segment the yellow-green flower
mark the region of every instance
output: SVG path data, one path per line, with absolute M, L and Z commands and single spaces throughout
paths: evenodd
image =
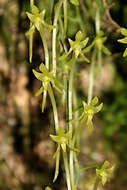
M 93 130 L 93 125 L 92 121 L 94 114 L 98 113 L 102 108 L 103 107 L 103 103 L 102 103 L 97 106 L 95 106 L 98 102 L 98 98 L 96 97 L 90 102 L 92 103 L 88 104 L 84 101 L 83 102 L 83 112 L 79 118 L 77 119 L 79 120 L 81 125 L 85 122 L 90 132 L 94 131 Z
M 54 183 L 57 178 L 59 172 L 59 168 L 60 154 L 60 152 L 61 148 L 63 152 L 66 153 L 67 149 L 67 147 L 72 150 L 75 151 L 79 152 L 79 150 L 75 148 L 70 147 L 69 142 L 72 137 L 72 130 L 71 130 L 66 133 L 65 133 L 63 128 L 59 128 L 57 132 L 57 135 L 50 135 L 50 136 L 54 142 L 55 141 L 57 144 L 57 149 L 53 157 L 56 159 L 56 169 L 54 179 L 53 181 Z
M 104 54 L 109 55 L 111 54 L 109 50 L 108 51 L 107 47 L 105 47 L 104 43 L 107 39 L 108 38 L 104 36 L 104 32 L 102 31 L 100 31 L 96 36 L 91 45 L 84 49 L 83 52 L 84 53 L 90 52 L 89 51 L 93 48 L 91 47 L 96 46 L 99 50 L 103 52 Z
M 122 43 L 127 44 L 127 29 L 123 28 L 121 28 L 121 31 L 122 35 L 126 36 L 122 39 L 119 39 L 118 42 Z M 123 57 L 126 57 L 127 55 L 127 48 L 126 48 L 123 54 Z
M 75 41 L 74 41 L 70 39 L 69 38 L 70 49 L 67 53 L 60 57 L 59 60 L 62 60 L 66 58 L 73 52 L 73 54 L 76 60 L 80 55 L 86 62 L 90 62 L 89 61 L 85 55 L 83 54 L 83 50 L 86 46 L 88 42 L 89 38 L 87 37 L 88 38 L 84 38 L 86 39 L 82 41 L 83 35 L 84 34 L 80 31 L 79 30 L 76 34 L 75 39 Z
M 78 6 L 79 5 L 79 1 L 77 0 L 70 0 L 70 1 L 73 5 Z
M 30 31 L 32 27 L 33 28 L 35 29 L 35 28 L 39 31 L 40 31 L 40 27 L 42 24 L 45 28 L 46 27 L 50 29 L 52 29 L 55 27 L 53 26 L 48 24 L 44 21 L 45 13 L 47 11 L 44 10 L 40 12 L 39 11 L 39 10 L 34 4 L 31 8 L 31 13 L 27 12 L 26 13 L 28 17 L 33 24 L 29 31 Z
M 35 76 L 38 80 L 42 81 L 42 85 L 43 85 L 37 92 L 35 95 L 38 96 L 41 94 L 42 94 L 43 93 L 43 101 L 42 102 L 42 111 L 43 113 L 46 101 L 46 97 L 47 93 L 45 93 L 42 92 L 46 91 L 44 92 L 47 92 L 50 84 L 52 84 L 53 87 L 60 93 L 62 93 L 61 89 L 58 87 L 56 86 L 62 86 L 62 84 L 53 76 L 53 72 L 51 71 L 50 73 L 44 64 L 42 62 L 39 67 L 39 69 L 41 72 L 41 73 L 36 71 L 36 70 L 33 69 L 33 72 Z
M 110 165 L 111 164 L 107 161 L 106 160 L 100 169 L 96 169 L 96 173 L 97 177 L 101 180 L 103 186 L 104 185 L 105 185 L 107 181 L 108 181 L 110 176 L 113 172 L 115 168 L 115 165 L 111 166 L 113 167 L 109 167 Z

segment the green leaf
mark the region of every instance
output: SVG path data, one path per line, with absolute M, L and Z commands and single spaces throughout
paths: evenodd
M 94 97 L 96 98 L 92 99 L 91 103 L 90 104 L 90 105 L 95 106 L 98 102 L 98 97 Z
M 30 36 L 33 35 L 33 34 L 35 30 L 34 24 L 26 33 L 26 36 Z
M 39 14 L 39 10 L 34 4 L 31 8 L 31 10 L 32 14 L 36 14 L 34 15 Z
M 103 107 L 103 103 L 101 103 L 101 104 L 95 107 L 95 113 L 98 113 L 100 110 L 101 112 L 101 110 Z
M 123 28 L 120 29 L 120 30 L 123 35 L 126 36 L 127 36 L 127 29 Z
M 92 42 L 92 44 L 88 46 L 88 47 L 83 50 L 83 53 L 87 53 L 91 50 L 95 43 L 96 42 Z
M 46 190 L 53 190 L 51 188 L 47 186 L 45 189 Z
M 39 70 L 44 73 L 47 73 L 48 71 L 48 70 L 44 64 L 42 62 L 39 67 Z
M 61 143 L 61 145 L 63 152 L 66 152 L 66 143 Z
M 109 161 L 105 161 L 103 165 L 102 164 L 102 169 L 107 169 L 108 168 L 110 164 Z
M 72 147 L 68 145 L 69 149 L 75 152 L 78 152 L 79 154 L 80 150 L 76 148 L 74 148 Z
M 83 37 L 83 33 L 80 31 L 77 32 L 75 37 L 76 41 L 81 41 Z
M 60 142 L 60 137 L 59 136 L 51 135 L 49 136 L 53 139 L 52 140 L 58 143 Z
M 82 58 L 83 58 L 85 62 L 89 63 L 90 62 L 88 58 L 84 55 L 82 53 L 80 54 Z
M 33 69 L 34 70 L 32 70 L 34 74 L 37 79 L 42 81 L 43 79 L 43 74 L 38 72 L 37 71 Z
M 65 59 L 69 56 L 72 51 L 72 49 L 70 49 L 69 52 L 59 57 L 59 59 L 60 61 Z
M 102 44 L 102 49 L 103 53 L 104 53 L 109 56 L 110 54 L 111 56 L 111 52 L 103 45 Z
M 55 26 L 47 24 L 46 22 L 42 21 L 42 24 L 50 30 L 52 30 L 56 27 Z
M 89 40 L 88 36 L 84 41 L 81 42 L 81 48 L 84 48 L 87 44 Z
M 124 52 L 123 57 L 126 57 L 127 55 L 127 47 Z
M 126 44 L 127 42 L 127 37 L 126 37 L 122 39 L 117 40 L 119 41 L 117 42 L 124 43 Z
M 102 185 L 104 186 L 106 184 L 107 180 L 107 173 L 106 172 L 102 172 L 101 174 L 102 178 Z
M 31 22 L 34 23 L 35 20 L 35 16 L 28 12 L 26 12 L 27 15 Z
M 55 84 L 56 83 L 52 83 L 54 88 L 57 89 L 55 90 L 61 94 L 63 94 L 62 90 L 58 88 Z
M 45 16 L 46 10 L 44 9 L 39 15 L 39 16 L 42 22 L 43 20 L 44 22 L 44 18 Z
M 53 184 L 55 182 L 58 176 L 59 172 L 59 168 L 60 156 L 60 147 L 59 149 L 56 156 L 56 162 L 55 173 L 53 181 Z
M 79 1 L 77 0 L 70 0 L 70 1 L 73 5 L 78 6 L 79 5 Z
M 42 86 L 36 93 L 35 96 L 38 96 L 43 93 L 44 89 Z
M 93 131 L 93 125 L 92 120 L 92 116 L 88 116 L 87 122 L 86 125 L 87 125 L 90 132 L 91 134 Z

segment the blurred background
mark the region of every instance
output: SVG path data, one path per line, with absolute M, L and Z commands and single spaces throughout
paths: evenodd
M 29 20 L 24 12 L 29 11 L 29 0 L 0 0 L 0 190 L 44 190 L 45 186 L 49 185 L 55 190 L 65 190 L 64 172 L 61 164 L 59 179 L 54 185 L 52 182 L 55 166 L 55 161 L 52 157 L 55 151 L 55 146 L 49 136 L 54 130 L 52 108 L 49 99 L 47 102 L 45 112 L 41 114 L 41 104 L 42 96 L 35 97 L 35 93 L 41 84 L 33 77 L 32 69 L 37 67 L 44 58 L 44 54 L 41 41 L 37 32 L 34 38 L 33 57 L 32 65 L 28 61 L 28 40 L 25 34 L 29 27 Z M 108 39 L 106 45 L 113 55 L 109 56 L 103 56 L 102 81 L 102 86 L 98 85 L 98 76 L 95 82 L 95 88 L 94 95 L 98 95 L 104 104 L 103 110 L 94 120 L 95 127 L 94 136 L 89 137 L 87 133 L 83 133 L 82 140 L 81 152 L 79 156 L 80 163 L 82 167 L 96 163 L 102 164 L 105 160 L 109 160 L 112 164 L 116 164 L 116 169 L 111 181 L 103 188 L 100 185 L 100 189 L 117 190 L 127 190 L 127 58 L 123 58 L 122 55 L 125 49 L 126 45 L 118 43 L 117 40 L 122 37 L 119 31 L 119 26 L 127 28 L 127 0 L 109 0 L 105 1 L 101 0 L 80 0 L 80 7 L 76 8 L 72 5 L 68 6 L 69 13 L 68 20 L 69 18 L 68 36 L 73 39 L 76 32 L 80 29 L 85 32 L 86 35 L 90 37 L 90 42 L 95 36 L 95 15 L 97 4 L 100 8 L 101 20 L 101 27 L 105 32 Z M 89 71 L 90 63 L 79 63 L 79 67 L 81 74 L 79 81 L 76 81 L 78 88 L 77 88 L 79 99 L 87 97 Z M 46 16 L 47 22 L 51 22 L 51 13 L 52 0 L 36 0 L 35 3 L 42 9 L 46 8 Z M 86 189 L 86 185 L 95 175 L 95 171 L 81 174 L 79 187 L 83 190 Z M 51 36 L 46 33 L 50 51 L 51 51 Z M 61 126 L 65 121 L 61 116 L 60 118 Z M 59 112 L 62 113 L 62 110 L 59 104 Z

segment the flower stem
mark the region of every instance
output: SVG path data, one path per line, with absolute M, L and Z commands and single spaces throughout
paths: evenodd
M 33 6 L 34 4 L 34 0 L 30 0 L 30 6 Z
M 95 66 L 96 52 L 96 48 L 94 48 L 93 55 L 92 56 L 92 60 L 90 70 L 89 84 L 88 95 L 88 103 L 89 105 L 92 99 L 93 94 L 94 80 L 94 72 Z
M 50 97 L 53 109 L 54 118 L 55 126 L 56 134 L 59 128 L 59 124 L 58 115 L 56 103 L 53 91 L 50 84 L 49 85 L 48 92 Z
M 73 102 L 72 104 L 73 100 L 73 85 L 74 69 L 74 65 L 75 65 L 73 62 L 73 67 L 70 72 L 69 86 L 68 93 L 68 103 L 69 117 L 69 121 L 73 120 L 72 119 L 72 110 Z M 73 152 L 74 151 L 70 150 L 70 155 L 69 164 L 70 170 L 70 174 L 72 189 L 74 189 L 74 159 Z M 69 122 L 69 130 L 72 130 L 72 124 L 73 123 Z M 74 146 L 72 144 L 72 136 L 70 139 L 69 145 L 70 143 L 70 146 Z M 74 58 L 72 61 L 74 62 Z
M 70 176 L 68 163 L 67 152 L 63 152 L 63 157 L 65 169 L 66 174 L 67 188 L 69 190 L 71 190 L 71 187 Z
M 40 34 L 44 48 L 45 56 L 45 65 L 49 71 L 49 54 L 47 42 L 45 37 L 44 30 L 41 25 L 40 28 Z M 47 92 L 45 89 L 44 91 L 43 94 L 44 92 L 44 97 L 47 97 Z
M 67 26 L 67 0 L 64 0 L 64 38 L 66 38 Z
M 49 54 L 47 42 L 45 37 L 44 28 L 43 30 L 42 26 L 40 26 L 40 35 L 43 43 L 45 55 L 45 65 L 49 71 Z
M 57 24 L 59 16 L 60 11 L 63 1 L 64 0 L 59 0 L 59 1 L 56 6 L 54 19 L 53 26 L 54 24 L 55 28 L 53 28 L 52 43 L 52 60 L 53 68 L 54 76 L 56 76 L 56 42 L 57 28 Z
M 33 42 L 33 34 L 32 34 L 29 40 L 29 56 L 30 54 L 29 58 L 30 64 L 32 61 L 32 56 Z M 34 4 L 34 0 L 30 0 L 30 10 L 31 8 Z M 32 23 L 30 21 L 30 29 L 32 27 Z
M 93 189 L 93 190 L 97 190 L 100 180 L 97 176 Z

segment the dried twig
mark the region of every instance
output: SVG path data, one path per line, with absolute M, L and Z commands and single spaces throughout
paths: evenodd
M 85 16 L 89 17 L 89 12 L 88 12 L 86 7 L 83 1 L 84 0 L 80 0 L 81 7 L 85 15 Z
M 117 29 L 118 34 L 120 31 L 120 27 L 121 29 L 120 25 L 113 20 L 110 13 L 110 9 L 114 6 L 114 2 L 113 4 L 109 6 L 106 1 L 107 0 L 103 0 L 103 3 L 106 10 L 106 15 L 110 23 L 114 29 Z

